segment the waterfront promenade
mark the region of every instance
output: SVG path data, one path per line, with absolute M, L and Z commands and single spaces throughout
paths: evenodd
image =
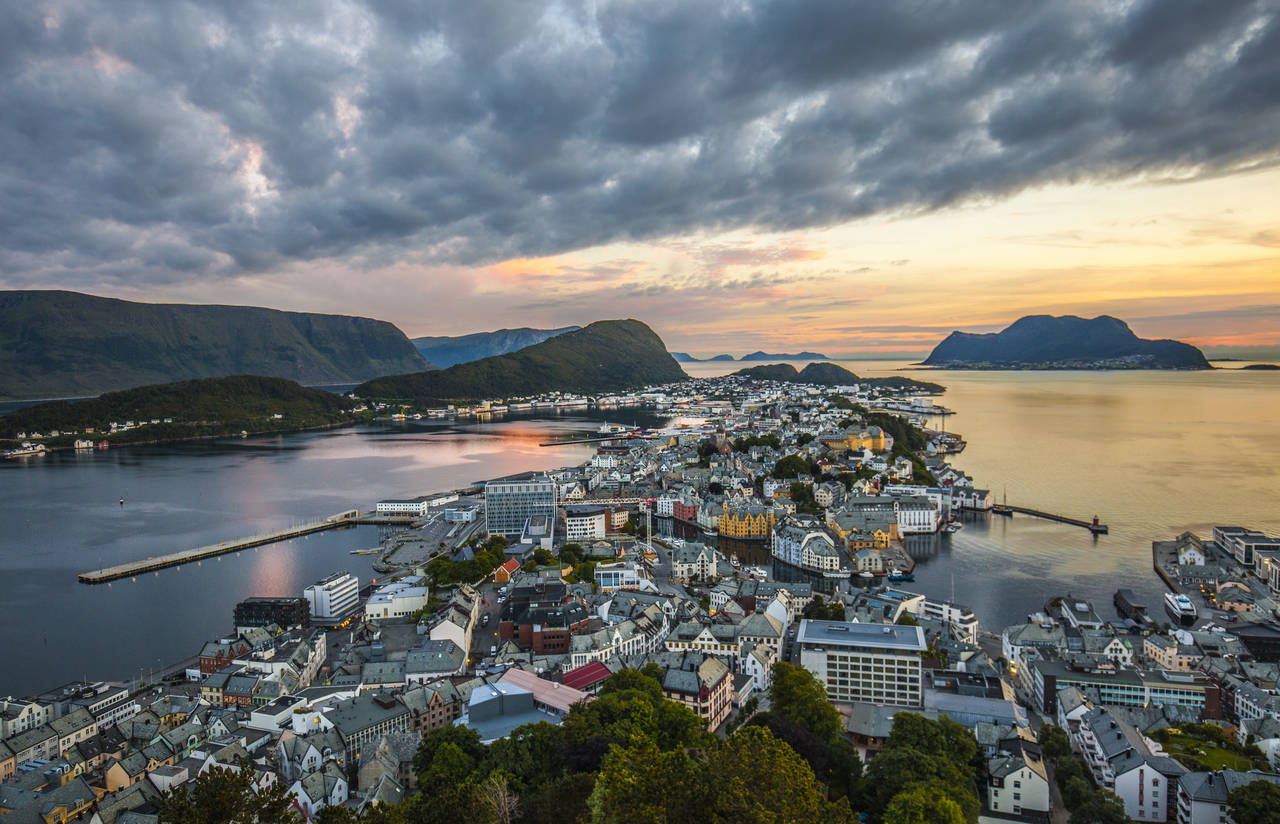
M 243 538 L 230 540 L 130 562 L 81 573 L 77 576 L 82 583 L 93 584 L 104 583 L 169 567 L 173 567 L 232 552 L 326 530 L 358 523 L 360 514 L 358 510 L 348 510 L 320 520 L 260 533 Z

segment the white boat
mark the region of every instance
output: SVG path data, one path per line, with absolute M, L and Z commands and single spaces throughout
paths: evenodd
M 1166 593 L 1164 597 L 1164 604 L 1167 613 L 1182 626 L 1192 626 L 1197 618 L 1197 610 L 1193 602 L 1185 595 L 1178 593 Z

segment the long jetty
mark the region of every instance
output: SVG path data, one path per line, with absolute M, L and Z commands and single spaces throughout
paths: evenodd
M 1108 534 L 1109 530 L 1108 526 L 1094 521 L 1087 521 L 1025 507 L 1005 504 L 992 507 L 997 514 L 1005 514 L 1020 513 L 1048 520 L 1084 528 L 1096 535 L 1101 534 Z
M 92 584 L 104 583 L 166 568 L 194 562 L 232 552 L 357 523 L 360 515 L 359 510 L 349 510 L 323 519 L 241 538 L 120 564 L 78 574 L 78 580 L 83 583 Z

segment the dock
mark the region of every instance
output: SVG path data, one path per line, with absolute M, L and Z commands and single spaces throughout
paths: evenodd
M 199 561 L 224 554 L 339 527 L 354 525 L 358 521 L 360 514 L 358 510 L 349 510 L 320 520 L 212 544 L 81 573 L 77 577 L 80 582 L 88 584 L 98 584 L 135 576 L 139 574 Z
M 1108 534 L 1109 530 L 1108 526 L 1099 522 L 1096 517 L 1091 521 L 1087 521 L 1025 507 L 1005 504 L 998 504 L 992 507 L 992 513 L 1009 516 L 1014 513 L 1018 513 L 1079 527 L 1085 528 L 1095 535 Z

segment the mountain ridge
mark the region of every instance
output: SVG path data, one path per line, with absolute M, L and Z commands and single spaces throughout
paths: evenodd
M 954 331 L 935 347 L 922 364 L 930 366 L 950 366 L 964 368 L 1078 368 L 1115 369 L 1119 368 L 1196 369 L 1212 368 L 1197 347 L 1174 340 L 1150 340 L 1138 338 L 1123 320 L 1105 315 L 1089 319 L 1073 316 L 1030 315 L 1019 319 L 1000 332 L 979 334 Z
M 12 290 L 0 292 L 0 399 L 21 399 L 82 396 L 182 380 L 252 374 L 283 378 L 312 385 L 352 383 L 389 373 L 430 366 L 404 334 L 390 322 L 354 316 L 294 312 L 250 306 L 140 303 L 61 290 Z
M 519 350 L 559 335 L 578 330 L 583 327 L 572 325 L 553 329 L 538 329 L 529 327 L 507 328 L 458 336 L 428 336 L 412 338 L 411 342 L 423 357 L 438 368 L 442 368 Z
M 682 380 L 688 377 L 667 351 L 660 337 L 641 321 L 630 319 L 597 321 L 577 331 L 565 333 L 517 351 L 451 366 L 445 369 L 388 376 L 368 381 L 354 390 L 359 397 L 394 399 L 429 404 L 500 397 L 527 396 L 552 391 L 564 391 L 584 394 L 619 391 L 646 385 Z

